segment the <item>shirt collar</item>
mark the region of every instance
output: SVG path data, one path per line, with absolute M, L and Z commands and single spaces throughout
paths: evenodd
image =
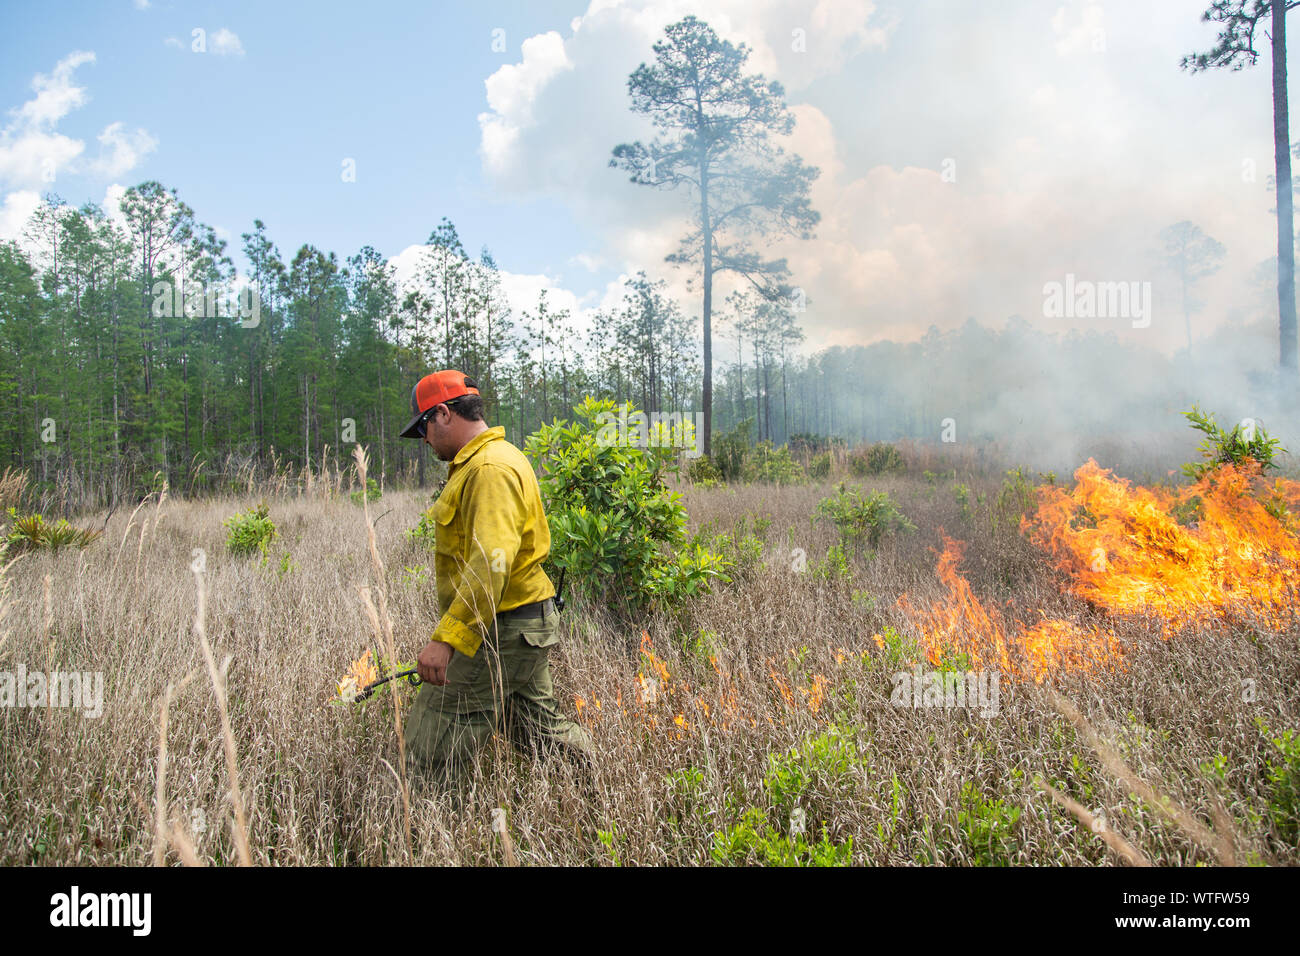
M 503 425 L 489 428 L 477 435 L 463 446 L 453 459 L 450 467 L 455 467 L 462 464 L 475 454 L 488 443 L 497 440 L 505 440 L 505 430 Z

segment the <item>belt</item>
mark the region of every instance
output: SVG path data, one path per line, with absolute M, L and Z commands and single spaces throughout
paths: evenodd
M 544 618 L 549 614 L 555 613 L 555 608 L 553 600 L 549 598 L 542 601 L 526 604 L 501 613 L 497 615 L 498 619 L 509 620 L 519 618 Z

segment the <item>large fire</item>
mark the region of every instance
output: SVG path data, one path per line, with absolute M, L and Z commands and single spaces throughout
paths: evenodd
M 1258 463 L 1248 460 L 1246 466 L 1223 465 L 1181 490 L 1136 488 L 1090 461 L 1077 471 L 1075 489 L 1041 488 L 1038 514 L 1024 525 L 1032 540 L 1047 550 L 1071 580 L 1071 591 L 1112 614 L 1146 614 L 1163 622 L 1166 636 L 1205 616 L 1256 621 L 1272 629 L 1281 629 L 1293 619 L 1297 586 L 1300 582 L 1300 544 L 1286 512 L 1300 504 L 1300 483 L 1281 479 L 1265 483 Z
M 1300 542 L 1291 516 L 1300 505 L 1300 483 L 1281 479 L 1266 483 L 1258 463 L 1219 466 L 1182 490 L 1136 487 L 1090 461 L 1077 470 L 1073 490 L 1041 486 L 1036 514 L 1022 522 L 1022 531 L 1049 554 L 1068 579 L 1069 590 L 1109 616 L 1143 615 L 1158 620 L 1166 637 L 1203 617 L 1249 621 L 1277 630 L 1292 622 L 1300 573 Z M 1121 664 L 1122 644 L 1109 629 L 1046 616 L 1036 622 L 1007 621 L 1000 609 L 983 605 L 957 570 L 964 544 L 946 536 L 935 573 L 948 590 L 947 601 L 920 609 L 904 594 L 898 604 L 918 628 L 926 653 L 935 665 L 963 654 L 972 668 L 995 667 L 1010 675 L 1040 681 L 1058 670 L 1085 670 Z

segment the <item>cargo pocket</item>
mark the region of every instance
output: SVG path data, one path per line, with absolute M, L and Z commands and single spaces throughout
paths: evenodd
M 510 669 L 510 679 L 513 686 L 529 683 L 546 665 L 550 648 L 559 643 L 559 632 L 558 621 L 549 615 L 545 623 L 540 619 L 528 620 L 520 625 L 514 642 L 516 659 Z
M 521 636 L 525 643 L 535 648 L 549 648 L 559 642 L 559 626 L 554 614 L 549 614 L 544 622 L 540 619 L 527 622 L 521 629 Z

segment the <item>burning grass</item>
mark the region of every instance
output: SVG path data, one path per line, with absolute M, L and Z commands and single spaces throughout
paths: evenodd
M 463 793 L 453 797 L 413 780 L 406 810 L 391 700 L 409 701 L 409 691 L 338 707 L 341 674 L 365 686 L 391 621 L 395 657 L 410 659 L 427 638 L 436 615 L 428 555 L 402 535 L 428 503 L 416 493 L 388 492 L 371 520 L 336 489 L 267 500 L 279 534 L 264 557 L 228 555 L 222 519 L 260 499 L 160 502 L 138 546 L 122 549 L 128 516 L 111 516 L 105 537 L 85 551 L 29 554 L 10 569 L 9 641 L 0 646 L 0 668 L 104 670 L 105 712 L 96 721 L 68 708 L 0 707 L 0 863 L 235 863 L 245 842 L 254 864 L 649 864 L 664 863 L 1081 864 L 1125 861 L 1177 865 L 1223 861 L 1225 838 L 1236 860 L 1297 864 L 1289 729 L 1300 726 L 1298 627 L 1288 612 L 1293 537 L 1277 502 L 1300 505 L 1294 487 L 1227 472 L 1201 490 L 1137 489 L 1086 465 L 1073 488 L 1043 488 L 1024 535 L 998 511 L 999 482 L 891 475 L 867 482 L 866 491 L 886 491 L 917 529 L 839 567 L 824 560 L 838 540 L 835 528 L 810 519 L 834 485 L 686 489 L 693 524 L 723 533 L 747 527 L 736 578 L 677 617 L 647 619 L 632 628 L 574 600 L 562 619 L 566 636 L 553 659 L 560 702 L 590 729 L 597 749 L 592 774 L 496 742 L 484 751 Z M 949 673 L 995 668 L 1006 676 L 995 713 L 950 706 L 900 707 L 892 695 L 898 673 L 915 667 Z M 194 633 L 196 548 L 204 555 L 205 627 L 226 713 L 215 704 L 209 662 Z M 59 582 L 46 618 L 44 576 Z M 1101 818 L 1113 839 L 1103 840 L 1087 823 Z M 387 596 L 373 619 L 366 596 Z M 1093 570 L 1094 549 L 1105 549 L 1104 569 Z
M 1090 461 L 1076 472 L 1074 489 L 1042 488 L 1039 511 L 1027 525 L 1032 540 L 1049 552 L 1069 579 L 1072 592 L 1111 615 L 1142 614 L 1162 621 L 1168 634 L 1209 616 L 1228 622 L 1255 623 L 1275 630 L 1293 626 L 1300 573 L 1300 545 L 1295 518 L 1300 501 L 1300 482 L 1282 479 L 1266 482 L 1254 461 L 1238 467 L 1228 463 L 1208 472 L 1193 484 L 1180 489 L 1135 487 Z

